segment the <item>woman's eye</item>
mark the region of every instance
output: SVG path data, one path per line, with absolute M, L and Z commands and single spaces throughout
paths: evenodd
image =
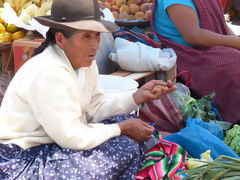
M 84 35 L 84 38 L 89 38 L 91 36 L 87 35 Z

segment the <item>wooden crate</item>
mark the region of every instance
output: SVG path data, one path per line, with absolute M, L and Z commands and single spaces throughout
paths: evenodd
M 157 73 L 161 73 L 165 74 L 166 78 L 166 80 L 173 80 L 174 83 L 176 83 L 176 80 L 174 78 L 176 77 L 177 73 L 177 69 L 176 64 L 174 67 L 167 71 L 163 71 L 147 72 L 131 72 L 123 71 L 121 70 L 110 74 L 110 75 L 114 75 L 118 76 L 127 77 L 135 80 L 139 82 L 140 84 L 141 82 L 145 83 L 153 79 L 157 79 Z

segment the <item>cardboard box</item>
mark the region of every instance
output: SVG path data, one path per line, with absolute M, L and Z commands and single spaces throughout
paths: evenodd
M 20 39 L 13 42 L 14 64 L 14 72 L 16 73 L 21 66 L 28 60 L 31 58 L 34 52 L 34 49 L 39 47 L 44 40 L 45 39 L 32 40 L 24 39 Z

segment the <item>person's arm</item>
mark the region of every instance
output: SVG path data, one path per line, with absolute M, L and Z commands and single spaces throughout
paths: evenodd
M 218 34 L 214 32 L 203 29 L 199 27 L 198 17 L 196 12 L 191 8 L 183 5 L 175 4 L 173 5 L 172 5 L 167 8 L 167 12 L 169 16 L 175 25 L 186 42 L 194 46 L 195 47 L 204 48 L 208 48 L 214 46 L 223 46 L 230 47 L 238 49 L 240 49 L 240 38 L 235 36 L 230 36 Z

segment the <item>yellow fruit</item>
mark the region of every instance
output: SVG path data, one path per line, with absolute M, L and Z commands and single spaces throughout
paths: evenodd
M 13 33 L 18 31 L 18 27 L 16 25 L 12 24 L 7 24 L 7 28 L 6 28 L 8 32 L 9 32 Z
M 17 40 L 21 38 L 23 38 L 27 35 L 22 31 L 18 31 L 16 32 L 11 35 L 12 39 L 13 40 Z
M 12 40 L 11 33 L 5 32 L 7 33 L 4 33 L 0 34 L 0 42 L 3 43 L 12 42 Z
M 1 23 L 0 24 L 0 33 L 5 33 L 6 31 L 6 30 L 5 26 Z
M 0 8 L 0 23 L 4 24 L 5 23 L 3 19 L 1 18 L 1 14 L 4 10 L 4 8 Z

